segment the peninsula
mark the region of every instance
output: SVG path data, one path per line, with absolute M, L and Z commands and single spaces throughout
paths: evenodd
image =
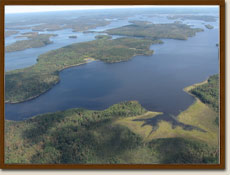
M 5 102 L 14 103 L 20 102 L 31 99 L 38 96 L 46 91 L 55 85 L 59 80 L 59 72 L 63 69 L 71 66 L 75 66 L 81 64 L 87 63 L 89 59 L 94 59 L 103 61 L 109 63 L 124 61 L 131 59 L 134 55 L 149 55 L 153 54 L 153 51 L 148 49 L 152 43 L 153 44 L 163 43 L 159 40 L 153 40 L 130 38 L 120 38 L 112 40 L 106 39 L 98 39 L 93 41 L 82 43 L 73 44 L 56 50 L 50 51 L 46 53 L 39 56 L 35 65 L 24 69 L 17 70 L 11 71 L 6 73 L 5 77 L 5 84 L 6 88 L 5 97 Z
M 26 37 L 29 39 L 27 40 L 23 40 L 17 41 L 7 46 L 6 47 L 6 52 L 11 52 L 24 50 L 30 48 L 36 48 L 45 46 L 52 43 L 52 41 L 50 41 L 50 37 L 54 36 L 58 36 L 55 34 L 26 34 L 21 36 Z

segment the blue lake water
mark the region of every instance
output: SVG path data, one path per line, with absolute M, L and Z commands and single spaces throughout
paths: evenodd
M 126 62 L 108 64 L 100 61 L 96 61 L 79 66 L 66 69 L 60 72 L 60 82 L 50 90 L 36 98 L 22 103 L 14 104 L 5 104 L 5 118 L 11 120 L 22 120 L 39 114 L 69 109 L 78 107 L 96 110 L 101 110 L 122 101 L 135 100 L 139 101 L 147 110 L 163 112 L 164 115 L 158 117 L 169 121 L 170 116 L 175 116 L 190 106 L 194 101 L 193 97 L 183 91 L 184 87 L 200 82 L 206 79 L 210 76 L 219 72 L 218 48 L 215 43 L 219 43 L 219 35 L 218 22 L 209 23 L 216 27 L 211 30 L 204 28 L 205 21 L 186 20 L 182 22 L 193 25 L 193 27 L 200 27 L 204 29 L 204 32 L 200 32 L 187 40 L 182 40 L 164 39 L 164 44 L 157 45 L 153 45 L 149 48 L 154 50 L 153 56 L 136 56 Z M 17 69 L 30 66 L 36 63 L 36 60 L 39 55 L 48 51 L 62 47 L 73 43 L 93 40 L 98 33 L 91 33 L 73 32 L 69 28 L 64 30 L 55 31 L 43 33 L 54 33 L 59 35 L 56 37 L 52 37 L 53 44 L 40 48 L 33 48 L 11 53 L 6 53 L 5 62 L 6 71 Z M 160 17 L 151 17 L 135 16 L 128 19 L 131 20 L 147 20 L 156 23 L 174 22 L 172 20 L 168 20 L 164 14 Z M 119 21 L 113 21 L 111 24 L 91 30 L 100 32 L 106 29 L 118 27 L 129 24 L 128 20 L 121 20 Z M 67 37 L 71 35 L 77 35 L 78 39 L 71 39 Z M 12 42 L 13 35 L 5 42 Z M 120 36 L 113 36 L 114 39 Z M 21 29 L 21 33 L 26 32 Z
M 163 112 L 171 115 L 175 115 L 184 110 L 193 103 L 194 98 L 183 91 L 183 88 L 206 79 L 213 74 L 218 73 L 219 70 L 218 49 L 215 44 L 218 43 L 218 30 L 214 29 L 199 33 L 195 36 L 185 41 L 181 40 L 164 40 L 164 44 L 160 45 L 152 45 L 151 48 L 156 52 L 151 56 L 136 56 L 130 61 L 111 64 L 104 63 L 100 61 L 93 62 L 83 65 L 66 69 L 60 73 L 60 83 L 47 92 L 32 100 L 17 104 L 6 104 L 5 108 L 6 114 L 6 119 L 15 120 L 21 120 L 38 114 L 63 110 L 76 107 L 80 107 L 90 109 L 104 109 L 116 103 L 129 100 L 138 100 L 146 109 L 150 110 Z

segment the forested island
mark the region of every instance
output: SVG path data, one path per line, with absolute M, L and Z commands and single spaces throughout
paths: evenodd
M 96 18 L 88 16 L 81 16 L 81 17 L 70 20 L 66 19 L 59 19 L 59 20 L 47 23 L 45 23 L 32 27 L 32 30 L 35 31 L 53 31 L 66 29 L 70 28 L 75 32 L 85 31 L 91 29 L 101 26 L 104 26 L 110 23 L 111 22 L 102 18 Z
M 55 85 L 59 80 L 59 72 L 63 69 L 71 66 L 75 66 L 81 64 L 87 63 L 89 58 L 103 61 L 109 63 L 124 61 L 131 59 L 134 55 L 149 55 L 153 54 L 153 50 L 149 50 L 150 44 L 155 44 L 162 43 L 162 41 L 158 40 L 139 39 L 131 38 L 121 38 L 112 40 L 104 39 L 98 39 L 93 41 L 82 43 L 73 44 L 56 50 L 50 51 L 46 53 L 39 56 L 35 65 L 27 68 L 13 71 L 7 72 L 5 76 L 5 85 L 6 89 L 5 96 L 5 102 L 15 103 L 24 101 L 36 97 L 42 93 L 43 93 Z
M 77 38 L 77 36 L 76 35 L 73 35 L 69 36 L 69 38 Z
M 37 32 L 26 32 L 24 33 L 20 33 L 22 34 L 15 37 L 16 38 L 22 38 L 26 37 L 27 39 L 37 37 L 39 33 Z
M 139 37 L 143 37 L 155 39 L 164 38 L 176 39 L 185 40 L 189 37 L 195 36 L 196 32 L 200 32 L 204 30 L 203 29 L 197 28 L 191 28 L 189 25 L 176 23 L 164 24 L 151 24 L 150 22 L 138 21 L 132 21 L 133 24 L 125 26 L 119 28 L 111 29 L 110 29 L 105 32 L 111 35 L 121 35 Z
M 29 39 L 27 40 L 23 40 L 17 41 L 7 46 L 6 47 L 6 52 L 11 52 L 24 50 L 30 48 L 36 48 L 45 46 L 52 43 L 52 41 L 50 41 L 50 37 L 54 36 L 58 36 L 55 34 L 26 34 L 21 36 L 26 37 Z
M 215 16 L 203 15 L 171 15 L 173 16 L 168 16 L 168 19 L 172 19 L 173 20 L 177 19 L 186 20 L 199 20 L 207 22 L 214 22 L 216 21 L 216 17 Z
M 215 27 L 211 26 L 213 25 L 207 24 L 204 26 L 208 29 L 213 29 Z

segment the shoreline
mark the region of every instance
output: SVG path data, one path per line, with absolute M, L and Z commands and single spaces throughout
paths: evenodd
M 17 104 L 26 102 L 34 99 L 47 92 L 50 90 L 56 85 L 60 82 L 60 79 L 58 79 L 58 81 L 54 83 L 52 87 L 49 88 L 43 92 L 41 92 L 41 93 L 37 95 L 22 101 L 10 102 L 6 101 L 3 103 L 8 104 Z M 86 58 L 83 60 L 87 61 L 84 63 L 80 63 L 68 66 L 67 66 L 63 68 L 58 71 L 58 76 L 59 74 L 59 73 L 65 69 L 73 67 L 78 66 L 89 63 L 94 61 L 98 61 L 96 59 L 92 58 Z M 59 78 L 59 76 L 57 77 Z
M 59 80 L 53 84 L 53 86 L 44 91 L 37 95 L 29 98 L 25 100 L 19 101 L 14 102 L 4 101 L 5 104 L 17 104 L 32 100 L 38 97 L 48 91 L 52 89 L 53 87 L 54 86 L 60 82 L 60 80 Z M 78 66 L 89 63 L 95 61 L 100 61 L 102 60 L 98 60 L 94 58 L 88 57 L 83 59 L 87 62 L 85 62 L 67 66 L 59 70 L 58 71 L 58 76 L 60 72 L 65 69 L 73 67 Z M 115 61 L 111 62 L 106 62 L 104 63 L 110 64 L 122 62 L 126 62 L 132 59 L 136 56 L 141 56 L 141 55 L 145 56 L 149 56 L 150 55 L 140 54 L 136 54 L 134 55 L 130 58 L 126 60 Z M 151 55 L 153 55 L 155 51 L 150 49 L 151 45 L 155 45 L 153 44 L 152 43 L 149 47 L 149 48 L 151 51 Z M 58 77 L 59 79 L 59 76 Z
M 204 104 L 205 103 L 201 102 L 201 100 L 193 94 L 189 92 L 191 90 L 198 86 L 208 83 L 208 79 L 209 79 L 211 75 L 207 78 L 207 79 L 201 82 L 193 84 L 184 88 L 183 87 L 183 91 L 195 98 L 194 102 L 190 105 L 189 104 L 188 108 L 183 111 L 182 111 L 175 117 L 178 117 L 181 113 L 185 111 L 193 105 L 198 101 L 199 101 Z

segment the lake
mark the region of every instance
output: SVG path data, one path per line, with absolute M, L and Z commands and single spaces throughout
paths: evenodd
M 219 43 L 219 32 L 217 21 L 213 30 L 204 29 L 204 32 L 197 33 L 196 36 L 192 37 L 187 40 L 183 40 L 163 39 L 164 44 L 150 46 L 156 52 L 151 56 L 135 56 L 130 61 L 110 64 L 99 61 L 95 61 L 79 66 L 66 69 L 60 72 L 60 82 L 51 89 L 37 98 L 22 103 L 14 104 L 5 104 L 5 118 L 9 120 L 22 120 L 39 114 L 64 110 L 71 108 L 83 108 L 97 110 L 102 110 L 121 101 L 136 100 L 148 110 L 163 112 L 167 116 L 165 120 L 168 120 L 170 116 L 176 116 L 182 111 L 188 108 L 194 101 L 195 98 L 183 91 L 184 87 L 206 80 L 209 76 L 219 72 L 218 48 L 215 43 Z M 36 57 L 42 53 L 74 42 L 72 40 L 63 44 L 58 45 L 58 41 L 53 36 L 54 44 L 43 48 L 29 49 L 19 52 L 28 60 L 20 63 L 23 65 L 28 62 L 28 66 L 36 63 Z M 17 52 L 11 52 L 6 57 L 6 66 L 13 64 L 10 60 L 15 60 L 14 56 L 9 56 L 10 54 L 14 55 Z M 186 22 L 195 26 L 203 26 L 204 21 L 197 21 L 187 20 Z M 42 50 L 30 60 L 26 54 L 38 49 Z M 85 40 L 93 40 L 96 34 L 89 33 L 89 38 Z M 103 31 L 103 27 L 99 27 L 94 31 Z M 140 16 L 131 18 L 139 20 Z M 113 23 L 111 28 L 118 26 Z M 22 67 L 12 67 L 9 70 Z M 84 42 L 78 38 L 77 42 Z M 75 34 L 80 37 L 80 32 Z M 121 24 L 126 25 L 127 21 Z M 104 26 L 105 30 L 109 26 Z

